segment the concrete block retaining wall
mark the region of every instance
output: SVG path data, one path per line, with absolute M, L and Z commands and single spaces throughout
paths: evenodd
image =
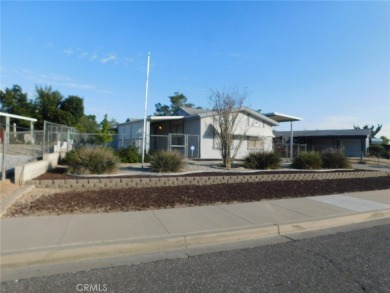
M 43 156 L 43 161 L 48 161 L 49 163 L 49 168 L 53 168 L 57 167 L 60 155 L 58 152 L 56 153 L 45 153 Z
M 330 173 L 300 173 L 284 174 L 238 175 L 204 176 L 168 177 L 123 178 L 93 178 L 89 179 L 87 178 L 60 180 L 31 180 L 26 184 L 33 184 L 38 188 L 52 188 L 75 189 L 82 189 L 127 188 L 152 187 L 169 186 L 192 185 L 205 185 L 229 183 L 240 183 L 266 181 L 317 180 L 340 179 L 364 178 L 390 176 L 390 172 L 385 172 L 380 171 L 376 172 L 352 172 Z
M 15 184 L 23 185 L 27 181 L 32 179 L 47 172 L 49 169 L 54 168 L 58 165 L 59 153 L 45 153 L 43 156 L 43 160 L 34 162 L 30 162 L 20 166 L 15 166 L 14 180 Z
M 49 161 L 44 160 L 46 161 L 40 161 L 27 163 L 23 165 L 15 167 L 15 172 L 14 176 L 15 184 L 19 184 L 22 185 L 27 181 L 40 175 L 46 173 L 49 169 L 50 164 Z

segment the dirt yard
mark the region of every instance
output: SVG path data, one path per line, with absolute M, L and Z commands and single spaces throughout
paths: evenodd
M 362 191 L 390 189 L 390 176 L 355 179 L 325 180 L 299 181 L 282 181 L 211 185 L 205 186 L 197 185 L 169 187 L 129 188 L 117 189 L 109 189 L 82 191 L 65 191 L 41 189 L 37 189 L 25 196 L 8 209 L 6 217 L 50 215 L 111 212 L 139 211 L 143 210 L 218 204 L 219 203 L 248 202 L 272 199 L 290 198 Z M 43 179 L 63 178 L 68 176 L 59 172 L 39 177 Z

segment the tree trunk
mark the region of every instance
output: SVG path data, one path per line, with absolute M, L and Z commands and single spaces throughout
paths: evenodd
M 231 169 L 232 165 L 231 158 L 226 158 L 225 168 L 230 169 Z

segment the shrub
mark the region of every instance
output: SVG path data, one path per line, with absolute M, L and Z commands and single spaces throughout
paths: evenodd
M 390 159 L 390 150 L 385 148 L 382 148 L 381 153 L 380 151 L 380 155 L 382 158 L 389 159 Z
M 343 168 L 341 169 L 351 168 L 351 166 L 344 153 L 343 153 L 339 151 L 330 150 L 323 152 L 321 155 L 322 163 L 322 167 L 325 168 L 331 168 L 336 169 Z
M 179 153 L 175 152 L 160 151 L 162 152 L 157 152 L 150 156 L 150 160 L 151 170 L 154 172 L 178 172 L 183 167 L 184 163 L 183 158 Z
M 68 165 L 77 158 L 77 150 L 75 149 L 74 149 L 70 150 L 70 151 L 66 153 L 65 157 L 62 159 L 61 163 L 67 165 Z
M 131 146 L 130 146 L 126 148 L 120 148 L 118 151 L 118 155 L 122 163 L 139 163 L 141 160 L 141 156 L 140 156 L 138 148 Z
M 272 152 L 254 152 L 245 157 L 244 162 L 245 160 L 245 166 L 252 169 L 275 169 L 279 167 L 280 165 L 281 159 L 279 155 L 279 154 Z
M 81 147 L 83 148 L 72 150 L 67 154 L 65 159 L 69 166 L 69 172 L 76 174 L 97 174 L 110 173 L 116 170 L 119 162 L 119 160 L 112 149 L 99 147 L 93 148 Z
M 373 156 L 379 158 L 382 151 L 383 147 L 379 145 L 370 145 L 368 149 L 369 156 Z
M 149 150 L 147 154 L 146 151 L 144 157 L 144 162 L 148 163 L 152 160 L 151 159 L 156 152 L 159 152 L 154 150 Z
M 314 152 L 302 152 L 293 160 L 292 167 L 298 169 L 320 169 L 322 165 L 322 161 L 320 153 Z

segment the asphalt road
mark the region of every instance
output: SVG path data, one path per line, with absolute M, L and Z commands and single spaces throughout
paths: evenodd
M 301 240 L 295 240 L 283 243 L 246 249 L 215 253 L 180 259 L 158 261 L 149 263 L 108 268 L 7 282 L 2 283 L 1 292 L 311 292 L 390 292 L 390 224 L 370 228 Z

